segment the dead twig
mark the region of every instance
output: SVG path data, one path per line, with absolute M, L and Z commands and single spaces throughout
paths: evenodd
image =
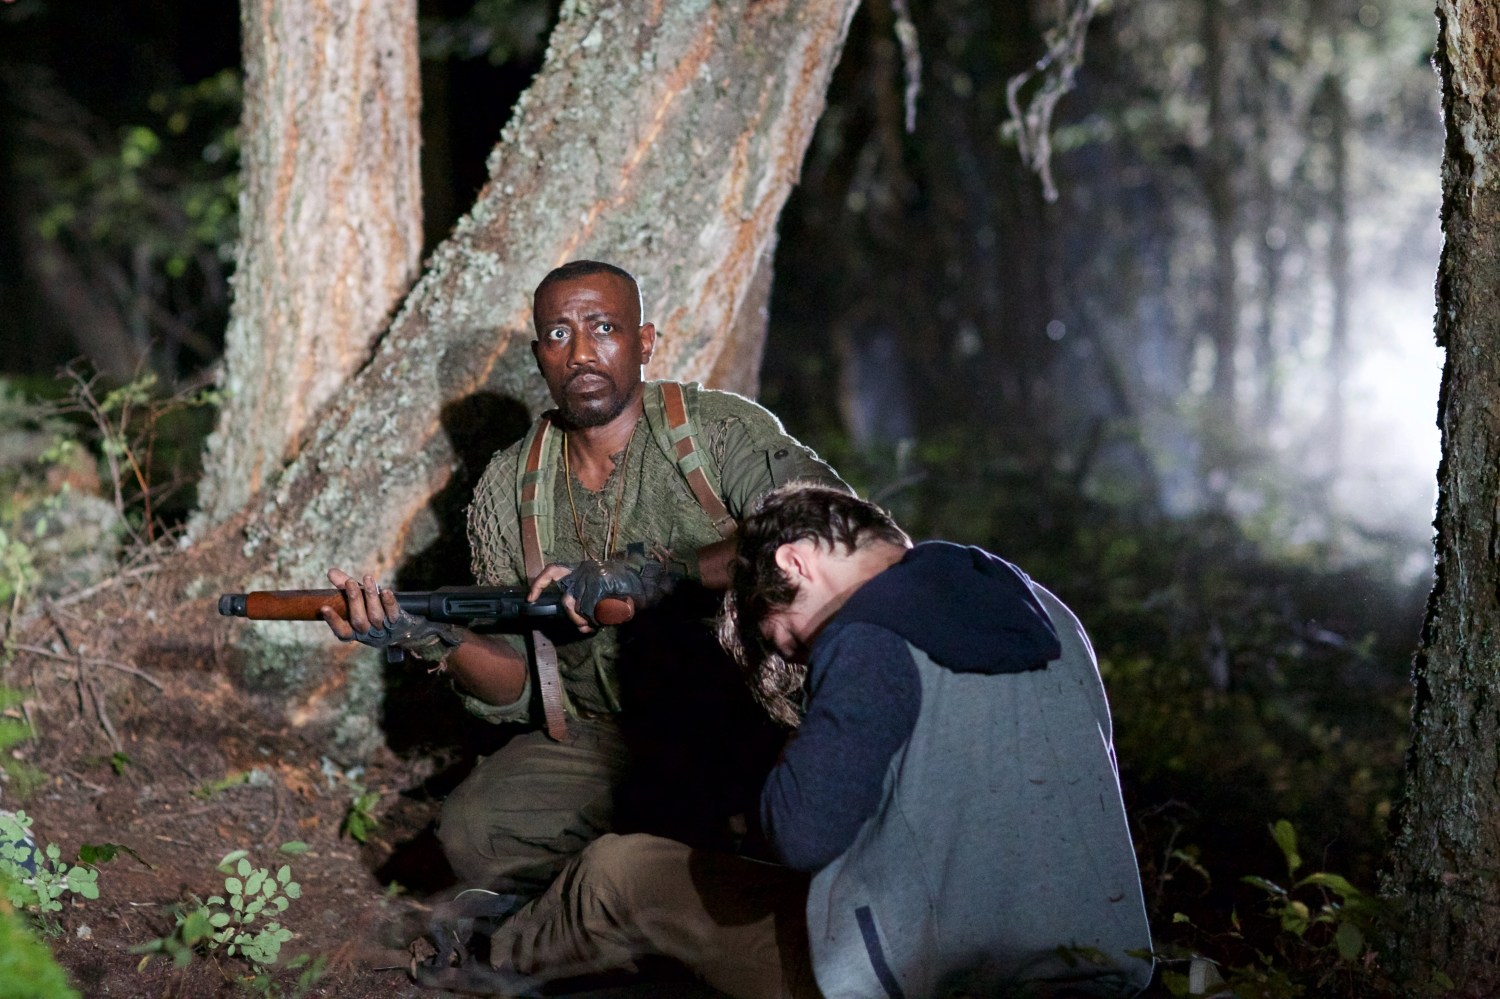
M 103 658 L 61 654 L 41 647 L 25 644 L 15 644 L 11 646 L 14 650 L 50 659 L 87 665 L 97 665 L 106 666 L 134 676 L 149 684 L 159 691 L 164 691 L 163 683 L 129 663 Z
M 103 794 L 108 793 L 108 789 L 87 779 L 77 772 L 70 769 L 62 769 L 61 773 L 71 777 L 81 785 L 98 794 Z
M 66 607 L 83 601 L 103 591 L 126 581 L 154 574 L 160 570 L 160 564 L 153 563 L 118 572 L 106 579 L 82 590 L 51 600 L 55 606 Z
M 123 744 L 119 738 L 107 710 L 104 699 L 93 680 L 85 681 L 85 685 L 94 706 L 96 717 L 106 734 L 115 753 L 123 753 Z
M 279 783 L 273 779 L 272 788 L 274 807 L 274 814 L 266 832 L 262 839 L 262 843 L 268 845 L 279 838 L 281 825 L 283 817 L 283 800 Z

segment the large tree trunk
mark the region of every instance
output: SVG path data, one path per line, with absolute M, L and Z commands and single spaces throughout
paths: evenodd
M 1437 336 L 1447 352 L 1439 408 L 1443 442 L 1437 524 L 1437 575 L 1414 672 L 1416 686 L 1407 785 L 1394 855 L 1393 886 L 1410 906 L 1403 919 L 1402 955 L 1413 972 L 1443 970 L 1466 995 L 1491 995 L 1500 984 L 1500 662 L 1500 555 L 1496 542 L 1500 504 L 1500 252 L 1500 60 L 1500 14 L 1494 4 L 1460 0 L 1438 0 L 1439 38 L 1435 59 L 1442 78 L 1446 131 L 1442 220 L 1445 239 L 1438 280 Z
M 189 591 L 205 598 L 221 585 L 317 586 L 330 564 L 385 574 L 461 534 L 462 473 L 517 435 L 517 406 L 535 410 L 546 396 L 529 354 L 529 292 L 548 269 L 575 257 L 608 258 L 638 273 L 660 338 L 653 374 L 706 380 L 726 377 L 721 359 L 754 355 L 765 330 L 760 317 L 778 214 L 795 180 L 856 0 L 729 0 L 701 3 L 620 0 L 603 4 L 569 3 L 553 33 L 543 68 L 516 108 L 490 163 L 490 180 L 451 238 L 440 247 L 372 357 L 324 411 L 306 445 L 273 486 L 217 529 L 201 532 L 174 576 L 197 573 Z M 293 624 L 306 638 L 324 638 L 316 655 L 292 654 L 264 675 L 315 693 L 293 712 L 297 720 L 326 720 L 347 702 L 325 638 Z M 257 625 L 255 635 L 271 638 L 276 629 Z
M 231 515 L 278 473 L 320 410 L 369 357 L 371 347 L 416 277 L 422 242 L 418 60 L 415 0 L 376 0 L 353 4 L 336 0 L 244 0 L 241 16 L 246 77 L 242 128 L 241 239 L 221 385 L 228 392 L 208 451 L 199 514 L 214 522 Z

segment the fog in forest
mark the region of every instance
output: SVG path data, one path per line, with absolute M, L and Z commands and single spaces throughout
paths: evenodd
M 1110 697 L 1119 767 L 1162 963 L 1202 952 L 1255 994 L 1386 995 L 1355 885 L 1375 885 L 1403 776 L 1414 652 L 1432 579 L 1441 357 L 1433 336 L 1443 154 L 1433 8 L 1423 0 L 869 0 L 857 11 L 797 184 L 781 216 L 760 369 L 738 372 L 785 425 L 917 536 L 981 545 L 1018 564 L 1065 599 L 1087 625 Z M 150 575 L 191 517 L 229 320 L 238 228 L 243 73 L 235 2 L 2 0 L 0 15 L 0 472 L 9 500 L 0 505 L 0 638 L 39 614 L 27 597 L 66 600 Z M 489 177 L 486 163 L 516 101 L 541 66 L 559 5 L 551 0 L 420 0 L 424 254 L 441 245 Z M 36 669 L 71 657 L 38 645 L 27 674 L 0 658 L 0 734 L 35 703 L 64 700 L 41 733 L 93 733 L 71 676 L 41 691 Z M 457 522 L 484 458 L 523 432 L 509 398 L 504 416 L 473 431 L 441 500 Z M 52 772 L 79 778 L 77 798 L 135 780 L 124 761 L 63 746 Z M 416 739 L 392 750 L 414 838 L 436 806 Z M 189 700 L 219 680 L 237 702 L 251 686 L 215 649 L 212 663 L 181 669 Z M 144 743 L 165 742 L 149 698 L 128 701 Z M 62 963 L 87 968 L 95 955 L 64 932 Z M 432 586 L 466 582 L 456 553 Z M 648 318 L 672 312 L 645 281 Z M 649 274 L 654 262 L 624 254 L 614 262 Z M 215 754 L 222 733 L 187 729 Z M 461 757 L 457 723 L 438 751 Z M 433 570 L 410 551 L 402 571 Z

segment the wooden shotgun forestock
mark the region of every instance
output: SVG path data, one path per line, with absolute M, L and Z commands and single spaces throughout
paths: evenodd
M 400 609 L 436 622 L 466 625 L 476 620 L 492 621 L 496 630 L 526 630 L 550 618 L 565 617 L 560 589 L 550 587 L 534 602 L 526 602 L 527 588 L 518 587 L 447 587 L 432 591 L 395 591 Z M 320 621 L 319 609 L 329 605 L 349 619 L 348 606 L 344 591 L 338 589 L 261 591 L 222 594 L 219 600 L 219 614 L 257 620 Z M 594 617 L 600 625 L 618 625 L 630 620 L 634 612 L 632 601 L 608 597 L 597 604 Z

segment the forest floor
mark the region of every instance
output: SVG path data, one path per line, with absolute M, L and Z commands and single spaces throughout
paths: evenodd
M 98 899 L 63 894 L 63 910 L 45 918 L 46 941 L 84 999 L 196 999 L 250 995 L 388 999 L 449 994 L 417 987 L 410 977 L 408 943 L 421 932 L 425 903 L 454 882 L 434 832 L 441 802 L 481 755 L 496 748 L 505 732 L 467 716 L 443 679 L 419 674 L 399 687 L 400 710 L 386 710 L 386 743 L 356 767 L 333 763 L 315 727 L 296 727 L 284 700 L 248 691 L 236 679 L 227 621 L 217 618 L 210 600 L 190 601 L 173 611 L 182 627 L 165 629 L 140 610 L 142 594 L 64 609 L 54 605 L 14 640 L 17 657 L 0 671 L 0 684 L 23 691 L 27 700 L 6 715 L 23 715 L 35 737 L 10 749 L 11 762 L 46 778 L 18 801 L 15 778 L 0 786 L 0 807 L 25 810 L 40 845 L 56 844 L 69 864 L 86 844 L 121 846 L 116 858 L 98 865 Z M 138 948 L 174 932 L 179 912 L 226 889 L 220 860 L 233 851 L 247 851 L 251 866 L 275 871 L 285 863 L 302 891 L 279 919 L 295 936 L 281 947 L 278 969 L 303 954 L 322 963 L 315 981 L 300 984 L 296 970 L 277 971 L 270 986 L 254 985 L 255 968 L 223 947 L 178 966 L 166 954 L 143 955 Z M 639 978 L 596 981 L 562 994 L 600 999 L 703 999 L 706 991 L 678 969 L 657 968 Z M 377 795 L 367 810 L 375 823 L 359 841 L 346 827 L 351 808 L 363 793 Z M 356 649 L 329 644 L 329 659 Z M 341 683 L 337 661 L 324 672 Z M 287 842 L 306 845 L 293 854 L 281 850 Z
M 118 682 L 53 675 L 56 697 L 31 710 L 41 738 L 20 749 L 25 762 L 49 776 L 23 803 L 39 842 L 57 844 L 68 861 L 86 844 L 117 844 L 126 849 L 98 869 L 98 900 L 63 895 L 64 909 L 52 919 L 50 945 L 83 997 L 206 997 L 250 994 L 251 965 L 220 950 L 179 968 L 164 954 L 144 960 L 132 949 L 173 932 L 178 906 L 226 892 L 218 861 L 233 850 L 248 850 L 251 864 L 275 870 L 286 863 L 303 891 L 280 919 L 296 935 L 281 948 L 282 963 L 302 953 L 327 959 L 324 973 L 306 994 L 361 999 L 431 995 L 410 982 L 398 927 L 420 898 L 451 880 L 431 832 L 439 798 L 426 788 L 452 760 L 379 751 L 359 772 L 327 765 L 317 749 L 288 728 L 246 709 L 244 696 L 208 671 L 149 670 L 145 678 L 123 677 L 139 689 L 125 693 Z M 381 795 L 372 811 L 380 823 L 359 843 L 341 828 L 357 793 L 354 783 Z M 285 973 L 275 995 L 295 994 L 296 973 Z M 305 842 L 305 853 L 283 854 L 281 843 Z

